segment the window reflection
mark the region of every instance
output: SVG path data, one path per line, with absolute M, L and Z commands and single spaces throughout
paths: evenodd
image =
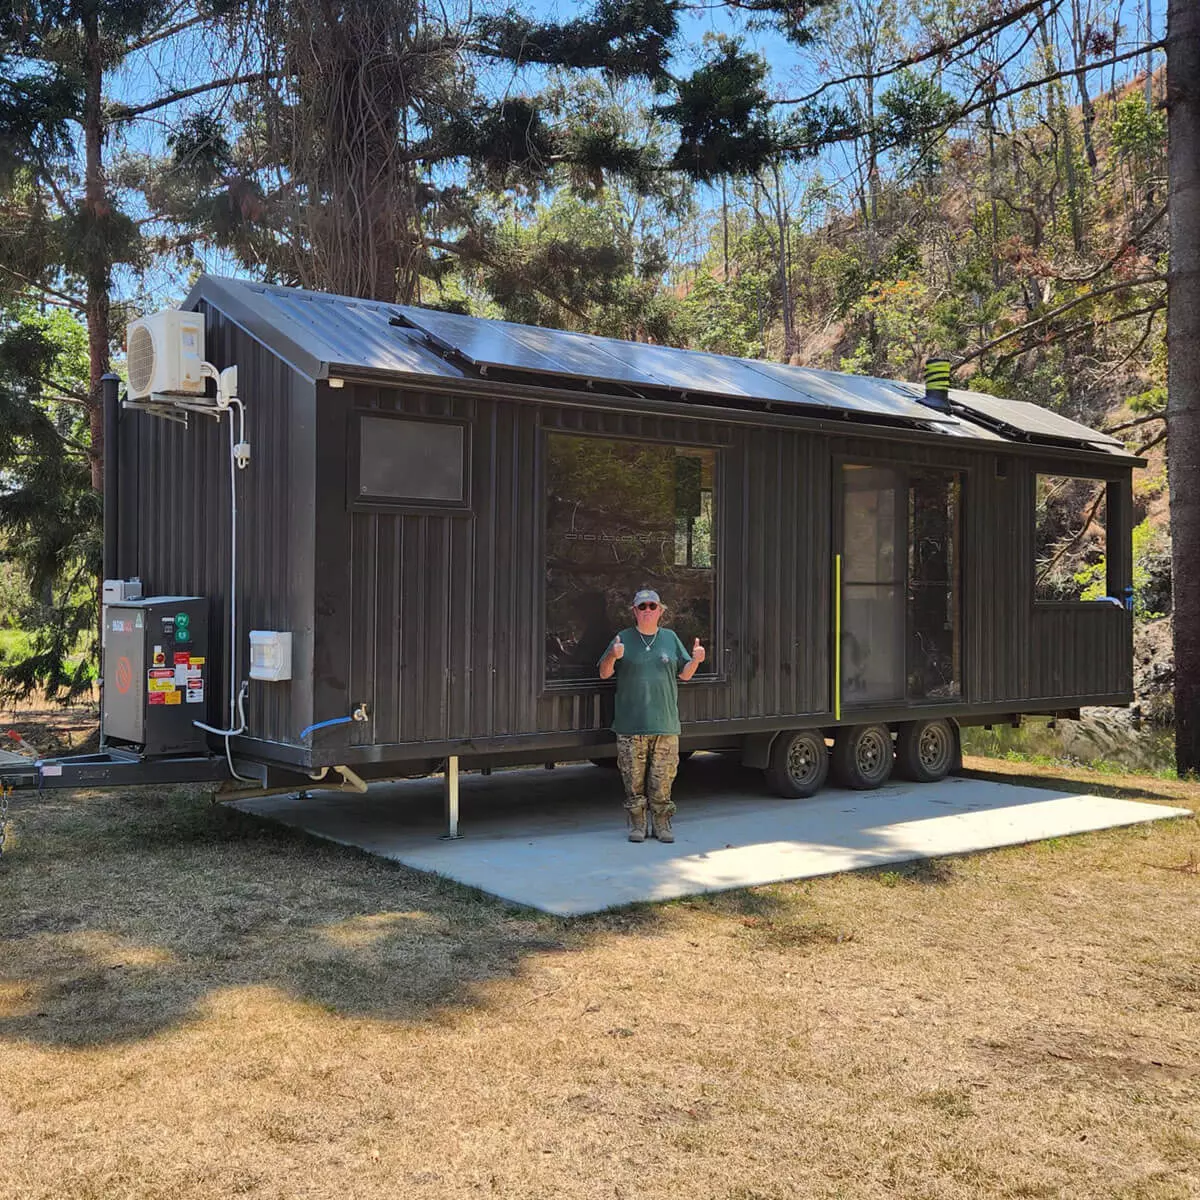
M 714 486 L 715 454 L 713 450 L 549 432 L 546 437 L 546 674 L 549 681 L 591 680 L 597 678 L 597 662 L 616 632 L 632 623 L 629 607 L 633 593 L 644 586 L 657 589 L 667 607 L 666 621 L 690 648 L 693 637 L 712 638 L 715 601 Z M 701 669 L 712 670 L 712 658 Z
M 1035 570 L 1035 601 L 1073 601 L 1102 599 L 1106 594 L 1107 486 L 1104 481 L 1089 478 L 1039 474 L 1036 479 Z
M 961 695 L 961 594 L 959 552 L 962 474 L 929 469 L 845 464 L 842 471 L 843 509 L 842 634 L 842 701 L 849 706 L 916 700 L 952 699 Z
M 958 541 L 961 504 L 961 476 L 941 471 L 913 470 L 909 474 L 908 509 L 908 633 L 908 694 L 911 699 L 951 699 L 961 695 Z
M 900 473 L 894 468 L 846 464 L 843 468 L 843 553 L 842 686 L 843 701 L 849 705 L 899 700 L 903 694 L 903 578 L 898 575 L 904 559 L 896 553 L 900 537 L 897 497 L 900 489 Z

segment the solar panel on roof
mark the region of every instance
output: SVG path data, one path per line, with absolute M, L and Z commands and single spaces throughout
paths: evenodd
M 732 397 L 918 422 L 944 422 L 956 419 L 922 404 L 888 381 L 851 377 L 731 357 L 469 317 L 410 307 L 399 307 L 400 316 L 442 346 L 478 366 L 623 384 L 635 387 L 662 388 L 713 396 Z
M 953 423 L 957 420 L 950 414 L 921 403 L 889 381 L 869 377 L 841 374 L 759 360 L 739 360 L 756 373 L 786 386 L 799 396 L 801 402 L 822 407 L 834 407 L 919 421 Z
M 1087 445 L 1124 445 L 1119 439 L 1092 429 L 1032 403 L 1005 399 L 983 394 L 952 389 L 949 394 L 951 402 L 985 419 L 1004 426 L 1018 433 Z

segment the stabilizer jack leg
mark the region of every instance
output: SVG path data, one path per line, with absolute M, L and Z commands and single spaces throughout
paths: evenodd
M 459 840 L 462 836 L 459 830 L 459 756 L 450 756 L 447 760 L 444 775 L 444 791 L 446 822 L 446 831 L 442 836 L 442 840 Z

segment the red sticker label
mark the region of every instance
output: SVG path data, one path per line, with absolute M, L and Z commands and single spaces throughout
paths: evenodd
M 188 665 L 190 660 L 188 652 L 180 652 L 176 651 L 174 654 L 174 660 L 175 665 Z
M 150 669 L 147 676 L 152 679 L 174 679 L 174 670 L 166 668 L 159 669 Z
M 151 692 L 148 696 L 148 703 L 151 705 L 161 705 L 166 703 L 166 693 L 162 692 Z

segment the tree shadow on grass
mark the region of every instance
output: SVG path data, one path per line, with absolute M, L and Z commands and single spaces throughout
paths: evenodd
M 0 1036 L 71 1047 L 138 1040 L 197 1019 L 208 996 L 227 989 L 264 986 L 342 1015 L 420 1021 L 449 1006 L 470 1003 L 475 984 L 515 974 L 529 955 L 566 952 L 598 933 L 647 929 L 660 919 L 653 909 L 632 909 L 576 923 L 510 906 L 461 885 L 208 803 L 200 793 L 133 792 L 25 796 L 12 806 L 18 837 L 0 866 Z

